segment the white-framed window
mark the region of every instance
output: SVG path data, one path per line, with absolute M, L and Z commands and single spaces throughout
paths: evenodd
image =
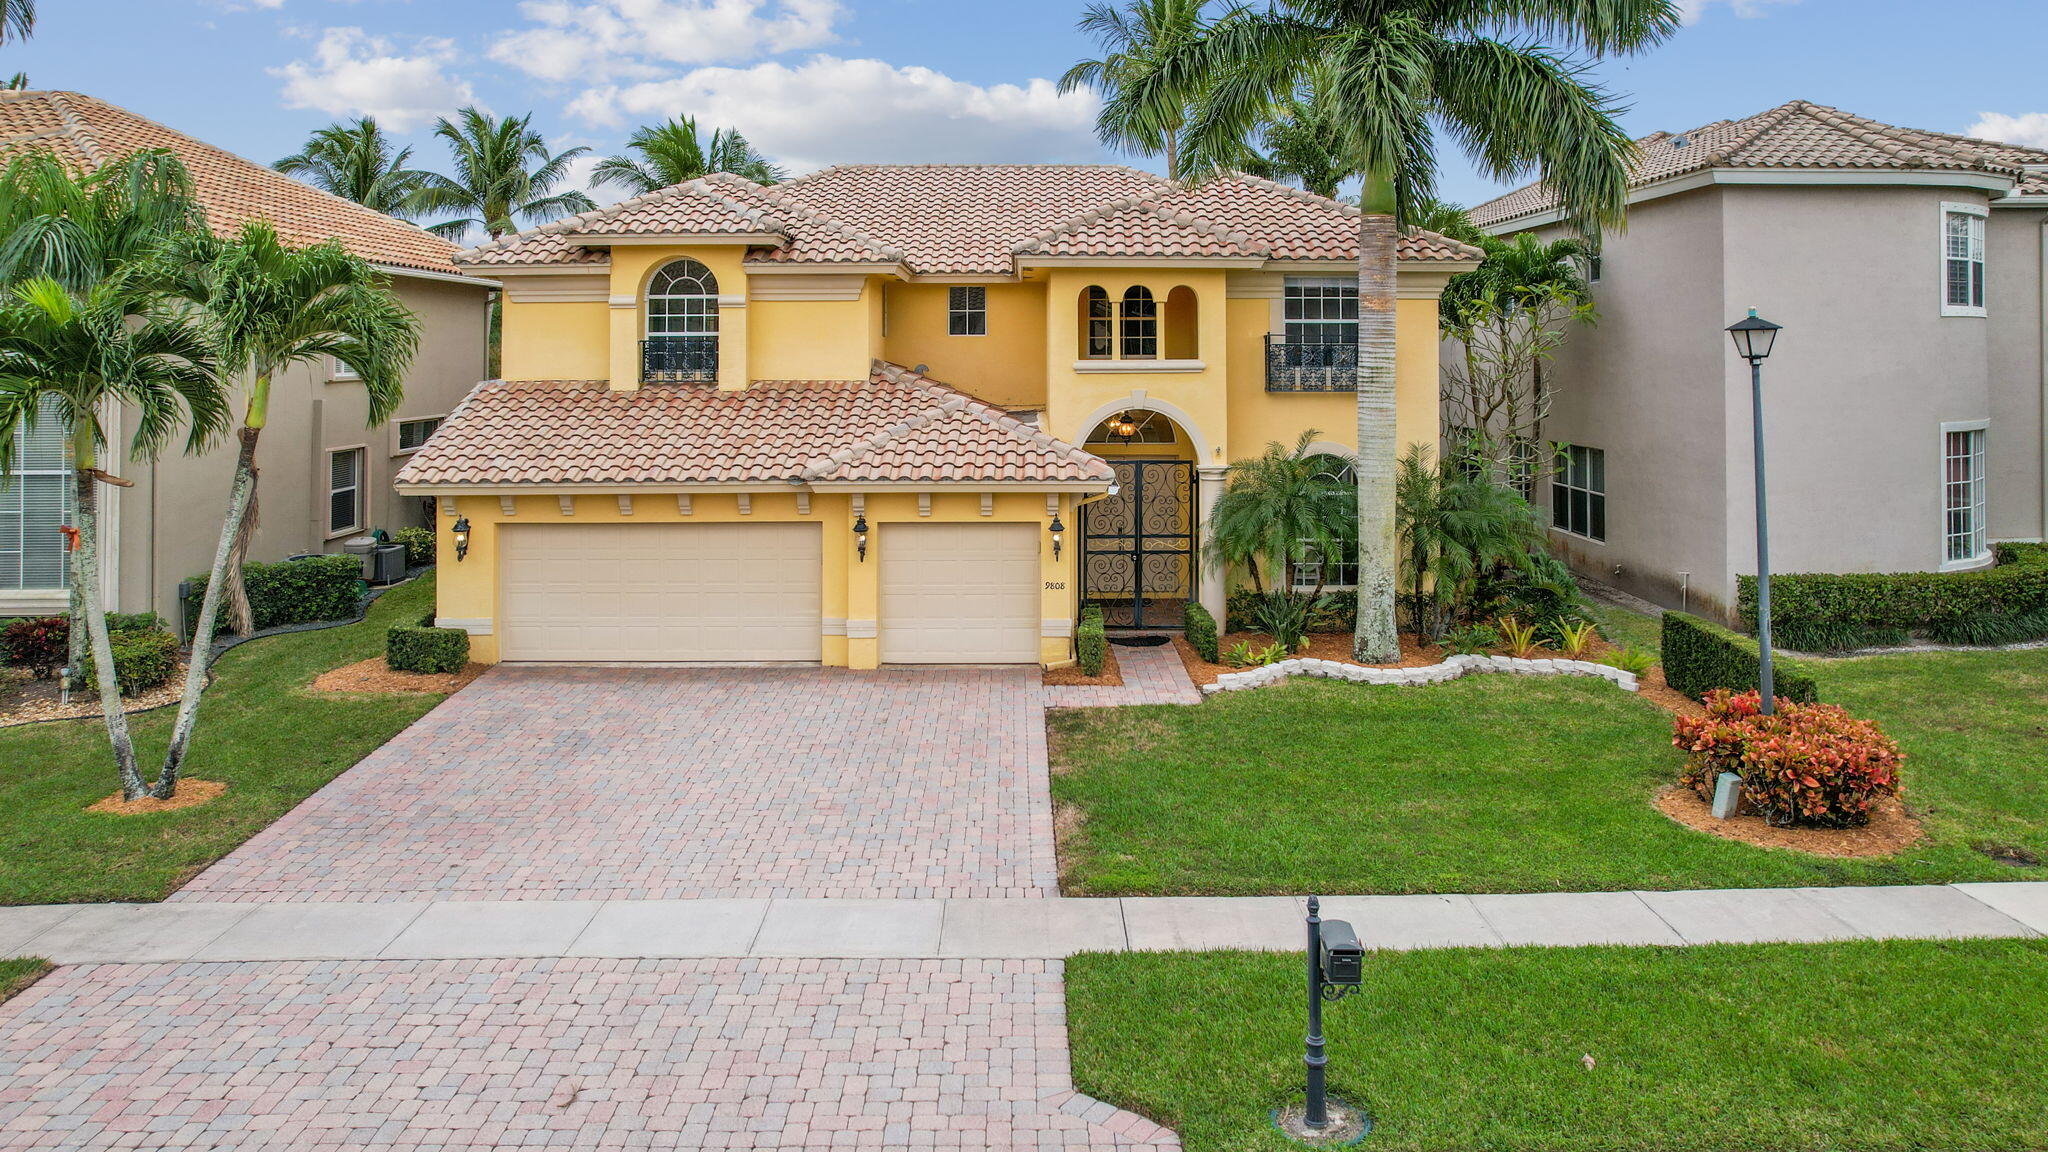
M 1289 276 L 1284 279 L 1283 302 L 1286 340 L 1291 344 L 1356 344 L 1358 324 L 1358 283 L 1355 277 L 1337 276 L 1331 277 Z
M 329 380 L 334 381 L 355 381 L 360 379 L 359 375 L 347 364 L 338 358 L 329 357 Z
M 68 570 L 66 543 L 61 528 L 70 523 L 73 499 L 68 430 L 55 401 L 45 400 L 33 430 L 24 421 L 9 432 L 14 438 L 14 472 L 0 477 L 0 591 L 56 590 L 66 587 Z
M 1556 447 L 1557 470 L 1551 484 L 1553 527 L 1570 534 L 1597 541 L 1604 541 L 1607 532 L 1604 450 L 1577 445 L 1559 443 Z
M 1083 318 L 1085 322 L 1082 352 L 1083 359 L 1111 359 L 1114 354 L 1115 307 L 1106 290 L 1099 286 L 1089 286 L 1083 294 Z
M 1945 423 L 1941 426 L 1943 450 L 1943 567 L 1971 567 L 1990 558 L 1986 529 L 1986 445 L 1988 421 Z
M 1988 210 L 1985 206 L 1959 203 L 1943 203 L 1942 208 L 1942 316 L 1986 316 L 1985 273 L 1986 229 Z
M 1158 357 L 1159 325 L 1157 300 L 1149 289 L 1142 286 L 1132 286 L 1125 291 L 1121 304 L 1121 330 L 1120 335 L 1121 359 L 1152 359 Z
M 1356 590 L 1358 577 L 1357 551 L 1355 543 L 1345 542 L 1340 556 L 1334 560 L 1327 559 L 1312 543 L 1302 540 L 1303 559 L 1291 565 L 1291 583 L 1294 591 L 1305 594 L 1314 592 L 1319 583 L 1324 592 Z
M 402 420 L 396 423 L 396 445 L 395 454 L 409 454 L 421 447 L 443 422 L 443 417 L 435 416 Z
M 719 325 L 718 285 L 713 273 L 698 261 L 684 257 L 665 264 L 652 276 L 647 290 L 643 378 L 651 382 L 708 382 L 718 378 Z
M 948 333 L 957 336 L 978 336 L 987 334 L 986 288 L 981 286 L 953 286 L 948 291 Z
M 360 530 L 363 526 L 363 496 L 364 450 L 360 447 L 329 451 L 329 500 L 327 532 L 330 537 Z

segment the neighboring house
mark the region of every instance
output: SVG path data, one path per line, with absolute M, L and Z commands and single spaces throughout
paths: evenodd
M 1197 548 L 1228 463 L 1313 426 L 1334 456 L 1354 446 L 1357 210 L 1277 184 L 1234 176 L 1191 190 L 1122 166 L 838 166 L 773 188 L 722 175 L 685 183 L 473 249 L 457 261 L 506 284 L 502 380 L 480 384 L 398 477 L 399 491 L 441 501 L 440 621 L 470 630 L 479 660 L 801 661 L 869 668 L 881 663 L 1065 663 L 1081 602 L 1100 604 L 1111 627 L 1176 627 L 1190 598 L 1222 616 L 1224 585 Z M 1399 437 L 1436 441 L 1437 298 L 1450 275 L 1475 266 L 1476 251 L 1425 233 L 1401 241 Z
M 1752 309 L 1784 327 L 1764 371 L 1772 566 L 1775 572 L 1949 571 L 1989 565 L 1994 539 L 2040 539 L 2044 531 L 2044 279 L 2048 270 L 2048 152 L 1891 126 L 1800 100 L 1755 116 L 1642 139 L 1626 231 L 1605 236 L 1592 271 L 1598 327 L 1572 331 L 1550 374 L 1560 393 L 1543 435 L 1564 446 L 1554 483 L 1543 486 L 1558 545 L 1578 569 L 1668 605 L 1730 615 L 1739 575 L 1755 573 L 1749 369 L 1722 330 Z M 1553 197 L 1534 185 L 1477 207 L 1472 217 L 1490 233 L 1563 232 Z
M 360 385 L 333 363 L 291 368 L 274 380 L 270 416 L 259 450 L 260 516 L 250 554 L 253 560 L 278 560 L 299 553 L 339 550 L 343 540 L 376 529 L 429 523 L 423 502 L 394 494 L 390 478 L 486 369 L 488 283 L 453 265 L 455 246 L 419 228 L 326 193 L 89 96 L 66 92 L 0 91 L 0 156 L 30 148 L 48 149 L 84 170 L 142 149 L 168 149 L 185 161 L 213 228 L 226 234 L 250 219 L 269 220 L 289 244 L 308 245 L 334 238 L 391 276 L 393 293 L 420 318 L 423 339 L 405 383 L 405 399 L 391 423 L 366 429 L 367 397 Z M 156 463 L 129 461 L 114 469 L 133 488 L 102 487 L 107 527 L 106 603 L 121 611 L 153 610 L 176 621 L 178 583 L 210 568 L 223 516 L 237 447 L 231 434 L 220 448 L 201 457 L 183 456 L 175 444 Z M 65 610 L 66 560 L 59 526 L 68 519 L 72 493 L 63 428 L 45 421 L 31 433 L 19 427 L 21 476 L 0 481 L 0 616 Z M 132 411 L 112 415 L 109 430 L 123 445 L 134 428 Z

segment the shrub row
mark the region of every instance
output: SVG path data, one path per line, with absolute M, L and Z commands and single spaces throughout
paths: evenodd
M 1218 663 L 1221 654 L 1216 620 L 1200 603 L 1190 600 L 1185 606 L 1183 612 L 1184 635 L 1199 657 L 1210 663 Z
M 46 679 L 54 675 L 69 659 L 70 621 L 66 615 L 10 619 L 0 631 L 0 652 L 8 665 L 27 668 L 36 679 Z M 150 651 L 137 653 L 138 668 L 131 674 L 123 674 L 121 652 L 124 643 L 135 645 L 133 637 L 144 635 L 168 635 L 159 616 L 150 612 L 126 614 L 107 613 L 107 626 L 116 657 L 117 677 L 125 687 L 132 681 L 143 691 L 163 682 L 145 683 L 152 673 L 144 666 L 154 663 L 157 644 L 153 639 L 142 646 Z M 172 666 L 174 670 L 177 646 L 173 642 Z
M 1695 698 L 1702 698 L 1717 688 L 1736 692 L 1753 691 L 1759 689 L 1760 647 L 1755 640 L 1686 613 L 1667 611 L 1663 614 L 1661 654 L 1666 680 L 1673 689 Z M 1818 685 L 1812 675 L 1799 665 L 1774 658 L 1774 692 L 1781 698 L 1809 704 L 1818 699 Z
M 164 686 L 177 671 L 181 647 L 175 635 L 160 629 L 116 632 L 109 637 L 116 681 L 123 696 L 133 696 Z M 96 684 L 96 667 L 88 652 L 85 671 L 85 683 L 89 686 Z
M 1824 651 L 1899 642 L 1916 632 L 1945 643 L 2009 643 L 2048 635 L 2048 546 L 2006 543 L 1997 546 L 1998 565 L 1977 571 L 1846 574 L 1797 574 L 1772 577 L 1772 613 L 1774 633 L 1781 642 L 1802 649 Z M 1753 629 L 1756 621 L 1756 580 L 1744 575 L 1739 583 L 1738 612 Z
M 1091 676 L 1100 674 L 1106 665 L 1107 657 L 1107 642 L 1103 616 L 1099 607 L 1090 606 L 1083 609 L 1079 626 L 1076 631 L 1076 646 L 1077 662 L 1083 674 Z
M 405 548 L 408 568 L 415 569 L 434 565 L 436 552 L 436 537 L 434 531 L 426 527 L 409 526 L 400 528 L 392 534 L 392 540 Z
M 366 589 L 360 556 L 337 554 L 273 563 L 251 562 L 242 569 L 256 630 L 321 621 L 349 619 L 360 611 Z M 192 579 L 194 610 L 206 587 L 207 576 L 201 575 Z
M 386 639 L 386 666 L 396 671 L 438 674 L 460 672 L 469 660 L 470 635 L 463 629 L 434 627 L 434 616 L 423 617 L 416 625 L 401 625 L 388 628 Z

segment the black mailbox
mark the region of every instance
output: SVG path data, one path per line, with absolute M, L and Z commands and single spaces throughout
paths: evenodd
M 1363 950 L 1357 934 L 1349 923 L 1341 920 L 1323 920 L 1319 927 L 1322 966 L 1325 983 L 1339 986 L 1357 986 L 1362 984 Z

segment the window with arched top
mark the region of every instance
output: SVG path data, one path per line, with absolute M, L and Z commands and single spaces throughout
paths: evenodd
M 1125 293 L 1122 300 L 1119 337 L 1121 357 L 1127 359 L 1149 359 L 1158 357 L 1159 327 L 1157 302 L 1150 290 L 1142 286 L 1131 286 Z
M 651 382 L 703 382 L 716 380 L 718 359 L 718 286 L 712 271 L 696 260 L 685 258 L 669 262 L 654 273 L 647 291 L 645 339 L 643 343 L 643 380 Z
M 1090 286 L 1081 293 L 1080 304 L 1081 359 L 1111 359 L 1115 354 L 1114 331 L 1114 310 L 1111 299 L 1105 289 L 1099 286 Z

